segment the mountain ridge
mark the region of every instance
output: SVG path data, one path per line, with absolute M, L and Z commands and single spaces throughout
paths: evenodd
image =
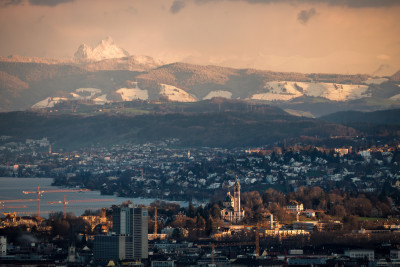
M 400 105 L 400 71 L 389 77 L 374 77 L 365 74 L 343 75 L 345 74 L 280 72 L 252 69 L 239 69 L 210 65 L 205 66 L 179 62 L 166 64 L 150 57 L 131 55 L 117 45 L 109 37 L 94 48 L 84 45 L 83 50 L 91 49 L 89 54 L 83 56 L 89 58 L 98 47 L 99 60 L 55 60 L 14 56 L 0 58 L 0 111 L 24 110 L 33 107 L 45 108 L 50 107 L 42 104 L 47 102 L 53 106 L 52 98 L 62 101 L 91 101 L 97 105 L 115 101 L 131 101 L 135 100 L 158 101 L 198 101 L 215 97 L 224 97 L 230 99 L 240 99 L 252 102 L 264 102 L 290 110 L 295 114 L 308 114 L 315 117 L 326 115 L 328 111 L 321 102 L 329 106 L 329 113 L 345 109 L 368 110 L 395 108 Z M 78 94 L 85 90 L 90 98 Z M 112 52 L 101 55 L 110 46 Z M 95 89 L 97 93 L 91 93 Z
M 109 35 L 107 38 L 100 41 L 96 46 L 92 48 L 92 47 L 86 44 L 81 44 L 78 48 L 74 55 L 74 60 L 79 62 L 94 61 L 100 61 L 106 59 L 119 58 L 124 57 L 128 57 L 131 55 L 127 51 L 119 47 Z

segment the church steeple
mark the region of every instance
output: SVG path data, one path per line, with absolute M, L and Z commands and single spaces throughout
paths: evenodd
M 236 181 L 234 187 L 234 211 L 239 213 L 241 209 L 240 206 L 240 184 L 237 178 L 236 177 Z
M 221 212 L 221 217 L 224 219 L 233 223 L 237 223 L 243 219 L 245 214 L 243 210 L 241 209 L 240 204 L 240 187 L 241 187 L 238 179 L 236 177 L 236 180 L 234 184 L 234 192 L 233 196 L 231 195 L 229 191 L 228 192 L 226 197 L 225 198 L 223 203 L 225 207 Z

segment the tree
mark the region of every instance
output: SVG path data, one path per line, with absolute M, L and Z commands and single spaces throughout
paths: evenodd
M 209 217 L 208 218 L 206 222 L 205 229 L 205 234 L 208 236 L 210 236 L 211 232 L 212 234 L 213 226 L 213 221 L 211 216 Z
M 172 233 L 171 237 L 176 240 L 179 241 L 181 240 L 182 236 L 181 230 L 179 228 L 175 228 Z
M 194 206 L 192 202 L 189 202 L 188 211 L 188 217 L 193 218 L 194 218 L 196 213 L 195 214 L 195 210 Z
M 343 220 L 344 226 L 344 228 L 348 230 L 359 229 L 359 217 L 354 215 L 347 215 L 349 216 L 345 216 Z
M 211 209 L 211 216 L 214 218 L 221 218 L 221 210 L 218 204 L 214 204 Z

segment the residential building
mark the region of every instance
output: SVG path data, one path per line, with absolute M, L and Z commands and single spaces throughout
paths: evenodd
M 286 207 L 287 210 L 294 212 L 300 212 L 304 210 L 303 204 L 301 203 L 296 202 L 298 201 L 290 201 L 288 205 Z

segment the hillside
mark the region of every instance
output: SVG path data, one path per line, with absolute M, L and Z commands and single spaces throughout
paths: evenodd
M 0 111 L 25 110 L 31 108 L 48 108 L 61 101 L 89 101 L 97 105 L 114 102 L 131 101 L 137 99 L 154 101 L 189 102 L 221 97 L 228 99 L 239 99 L 253 102 L 266 103 L 290 110 L 295 114 L 305 114 L 316 117 L 342 110 L 350 110 L 371 111 L 381 109 L 397 108 L 400 103 L 399 81 L 396 80 L 396 74 L 389 78 L 364 75 L 318 74 L 289 73 L 247 69 L 237 69 L 215 66 L 204 66 L 181 63 L 163 65 L 150 57 L 140 56 L 126 56 L 118 58 L 105 58 L 101 60 L 63 61 L 35 58 L 14 57 L 0 58 Z M 89 93 L 90 97 L 84 95 Z
M 400 109 L 395 109 L 391 110 L 386 110 L 371 112 L 344 111 L 331 114 L 320 118 L 322 120 L 337 123 L 343 124 L 358 123 L 383 124 L 392 125 L 400 125 Z
M 36 139 L 46 137 L 57 147 L 71 149 L 78 147 L 102 144 L 104 145 L 128 142 L 139 143 L 174 138 L 179 138 L 179 145 L 196 146 L 231 147 L 256 146 L 269 144 L 286 139 L 289 140 L 307 136 L 320 139 L 327 138 L 331 136 L 354 136 L 357 132 L 350 128 L 335 124 L 312 119 L 295 117 L 275 108 L 267 108 L 263 110 L 242 112 L 238 111 L 208 112 L 162 113 L 155 113 L 134 116 L 106 114 L 96 115 L 74 115 L 68 114 L 54 115 L 31 112 L 22 112 L 0 113 L 0 135 L 11 136 L 16 140 L 24 140 L 28 138 Z
M 400 109 L 393 109 L 391 110 L 386 110 L 371 112 L 363 112 L 351 111 L 339 112 L 322 117 L 319 119 L 329 122 L 334 123 L 338 123 L 355 129 L 364 135 L 376 136 L 391 139 L 399 137 L 400 129 Z
M 389 78 L 394 81 L 400 82 L 400 71 L 398 71 Z

